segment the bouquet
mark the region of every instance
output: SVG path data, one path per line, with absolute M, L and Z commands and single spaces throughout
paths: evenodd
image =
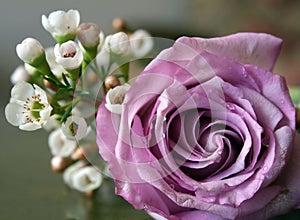
M 145 30 L 131 31 L 120 18 L 113 23 L 117 33 L 106 36 L 95 23 L 80 23 L 80 16 L 77 10 L 51 12 L 49 16 L 42 15 L 42 26 L 51 34 L 58 44 L 46 49 L 36 39 L 28 38 L 16 46 L 17 54 L 25 64 L 17 69 L 11 78 L 14 85 L 11 92 L 11 98 L 5 110 L 6 117 L 9 122 L 23 130 L 33 130 L 44 128 L 51 132 L 48 141 L 52 157 L 51 164 L 54 171 L 63 172 L 63 179 L 68 186 L 89 195 L 100 186 L 104 177 L 111 177 L 114 181 L 116 194 L 120 195 L 137 209 L 143 209 L 155 219 L 265 219 L 285 213 L 300 206 L 300 185 L 298 136 L 296 130 L 297 99 L 291 96 L 284 78 L 272 72 L 283 40 L 271 35 L 262 33 L 240 33 L 211 39 L 183 37 L 178 39 L 168 48 L 155 55 L 155 45 L 167 40 L 154 38 Z

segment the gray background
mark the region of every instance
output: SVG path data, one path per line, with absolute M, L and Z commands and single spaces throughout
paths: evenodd
M 230 0 L 226 1 L 220 0 L 113 0 L 106 1 L 96 0 L 1 0 L 0 7 L 0 137 L 0 219 L 73 219 L 117 219 L 121 216 L 125 219 L 144 219 L 148 218 L 142 213 L 133 211 L 131 207 L 121 200 L 109 197 L 113 191 L 109 184 L 105 185 L 97 198 L 95 202 L 77 193 L 71 192 L 63 185 L 61 175 L 52 172 L 49 165 L 50 155 L 47 144 L 47 133 L 42 131 L 30 132 L 22 132 L 8 124 L 3 115 L 3 110 L 9 99 L 11 85 L 8 78 L 17 65 L 22 64 L 15 54 L 15 46 L 26 37 L 36 37 L 45 47 L 52 46 L 54 42 L 49 34 L 41 27 L 41 14 L 48 15 L 51 11 L 59 9 L 67 10 L 72 8 L 80 10 L 82 22 L 95 22 L 108 34 L 111 30 L 111 20 L 118 16 L 125 18 L 131 27 L 148 29 L 155 36 L 160 37 L 175 38 L 181 35 L 208 36 L 223 35 L 240 31 L 260 31 L 275 34 L 285 40 L 282 53 L 274 71 L 286 76 L 289 84 L 300 84 L 299 70 L 300 38 L 299 12 L 300 6 L 300 1 L 294 0 L 254 0 L 248 1 Z

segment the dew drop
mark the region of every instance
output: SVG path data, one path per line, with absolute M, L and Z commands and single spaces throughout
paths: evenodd
M 263 168 L 263 171 L 267 171 L 268 169 L 267 165 L 266 167 L 265 165 Z
M 222 154 L 222 150 L 219 150 L 218 153 L 220 156 Z
M 284 104 L 284 100 L 282 98 L 280 101 L 281 104 Z
M 233 104 L 227 103 L 226 106 L 226 108 L 230 110 L 231 111 L 235 110 L 235 108 Z

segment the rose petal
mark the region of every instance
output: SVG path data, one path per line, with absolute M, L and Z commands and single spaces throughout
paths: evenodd
M 220 37 L 207 39 L 201 38 L 193 38 L 183 37 L 178 39 L 175 44 L 185 44 L 189 46 L 198 52 L 205 50 L 211 53 L 224 56 L 232 59 L 237 61 L 241 63 L 246 63 L 255 65 L 268 70 L 272 70 L 279 53 L 282 44 L 282 40 L 278 38 L 268 34 L 260 33 L 261 34 L 253 33 L 239 33 L 224 37 Z

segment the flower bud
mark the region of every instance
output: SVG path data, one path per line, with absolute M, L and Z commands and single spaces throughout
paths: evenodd
M 129 90 L 130 86 L 129 84 L 123 84 L 125 85 L 115 87 L 115 88 L 109 90 L 106 96 L 106 102 L 105 107 L 110 111 L 113 113 L 117 114 L 121 114 L 122 112 L 122 104 L 124 100 L 124 97 L 127 91 Z
M 108 90 L 120 85 L 120 83 L 119 79 L 115 76 L 111 75 L 112 76 L 107 76 L 104 83 L 106 91 L 107 90 L 108 92 Z
M 126 29 L 126 25 L 125 21 L 121 18 L 114 18 L 112 22 L 112 27 L 117 31 L 124 31 Z
M 87 134 L 87 124 L 85 120 L 82 117 L 74 116 L 75 115 L 68 117 L 65 123 L 62 124 L 62 130 L 66 137 L 70 139 L 75 139 L 78 141 L 85 137 Z
M 31 64 L 36 60 L 42 55 L 44 54 L 44 49 L 40 42 L 37 40 L 33 38 L 25 38 L 21 43 L 16 46 L 16 50 L 17 54 L 21 60 L 27 63 Z
M 142 57 L 148 54 L 152 49 L 154 45 L 154 44 L 153 40 L 151 36 L 147 31 L 141 29 L 136 31 L 131 35 L 130 40 L 130 47 L 132 52 L 135 57 Z
M 64 67 L 64 68 L 72 70 L 75 69 L 79 68 L 83 61 L 83 55 L 78 44 L 73 41 L 69 41 L 59 45 L 61 44 L 56 44 L 54 48 L 54 53 L 56 58 L 56 62 Z
M 99 43 L 99 39 L 100 29 L 96 24 L 92 23 L 82 23 L 79 27 L 77 32 L 77 36 L 84 48 L 90 48 L 97 47 L 97 46 Z
M 72 159 L 75 160 L 81 160 L 85 159 L 84 153 L 82 148 L 80 147 L 79 146 L 71 156 Z
M 24 65 L 21 65 L 17 67 L 12 74 L 10 78 L 11 83 L 14 84 L 15 84 L 22 81 L 28 81 L 30 78 L 30 76 L 28 72 L 25 68 Z
M 80 21 L 80 15 L 78 11 L 76 10 L 72 10 L 72 9 L 66 12 L 60 10 L 52 12 L 48 15 L 48 19 L 45 15 L 42 15 L 42 24 L 45 29 L 52 34 L 52 35 L 58 43 L 62 43 L 67 41 L 70 40 L 74 40 L 76 36 L 77 29 Z
M 127 34 L 123 32 L 118 32 L 118 33 L 111 35 L 107 36 L 105 40 L 105 44 L 104 46 L 107 51 L 111 51 L 116 54 L 123 54 L 127 52 L 129 48 L 129 39 Z
M 58 128 L 50 133 L 48 140 L 48 144 L 52 155 L 55 156 L 67 157 L 71 155 L 75 150 L 77 146 L 77 142 L 75 140 L 71 140 L 66 137 L 63 132 L 61 128 Z
M 65 158 L 58 156 L 54 156 L 51 160 L 51 169 L 55 172 L 62 172 L 71 164 L 71 160 L 67 158 Z

